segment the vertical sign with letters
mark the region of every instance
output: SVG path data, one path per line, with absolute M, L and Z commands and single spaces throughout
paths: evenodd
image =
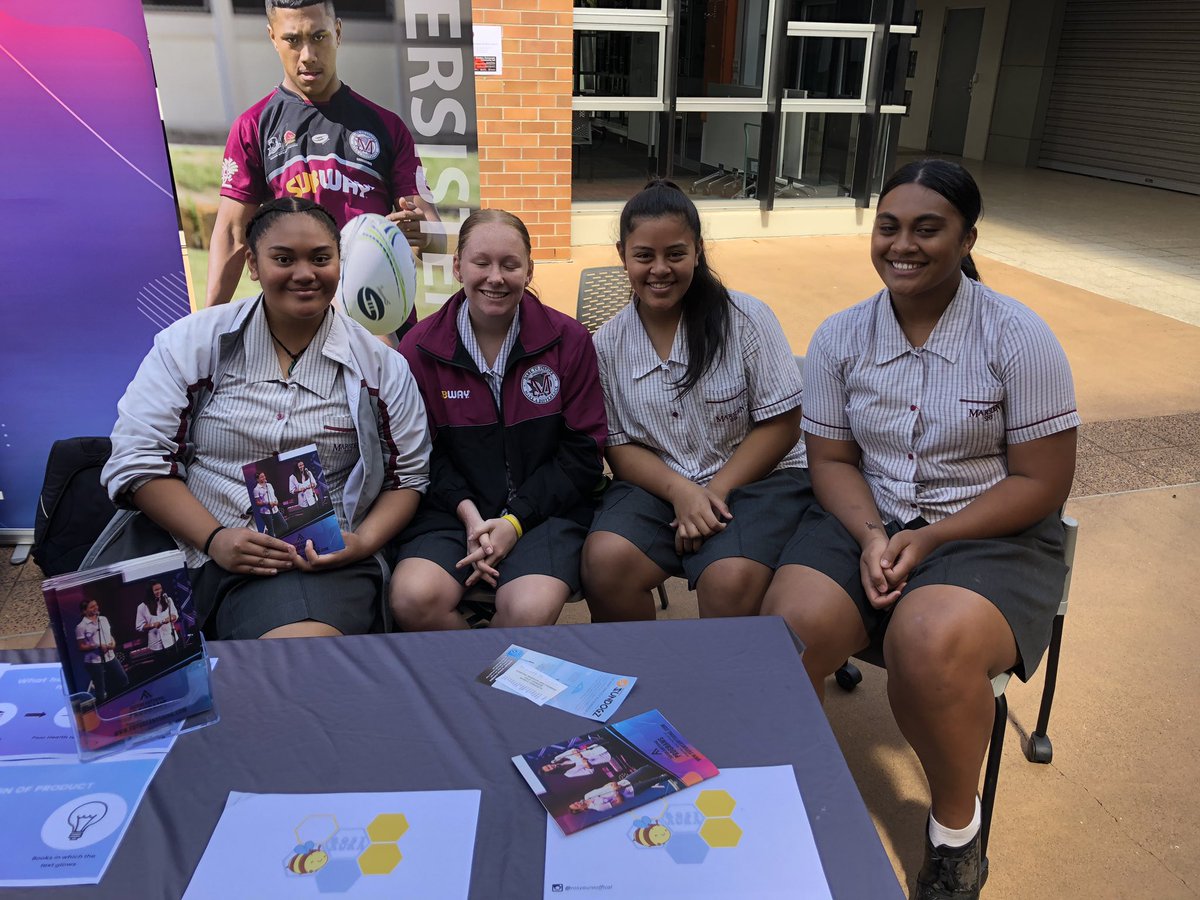
M 459 288 L 452 275 L 452 258 L 459 228 L 471 211 L 479 207 L 479 167 L 471 9 L 470 0 L 407 0 L 398 7 L 396 23 L 401 85 L 405 108 L 401 114 L 410 128 L 425 170 L 424 198 L 437 206 L 440 222 L 424 223 L 437 239 L 424 253 L 418 265 L 424 311 L 442 304 Z

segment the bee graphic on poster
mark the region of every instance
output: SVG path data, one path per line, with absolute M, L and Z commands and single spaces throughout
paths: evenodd
M 310 841 L 294 846 L 291 856 L 285 863 L 285 868 L 297 875 L 307 875 L 315 873 L 325 866 L 329 859 L 328 855 L 322 848 Z
M 630 840 L 638 846 L 649 848 L 662 847 L 672 838 L 670 829 L 655 819 L 644 816 L 634 820 L 633 825 L 628 835 Z

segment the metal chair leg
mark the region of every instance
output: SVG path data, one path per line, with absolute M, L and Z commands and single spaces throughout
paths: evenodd
M 666 611 L 669 604 L 667 595 L 665 589 L 665 582 L 659 584 L 656 589 L 658 594 L 661 610 Z
M 1045 680 L 1036 729 L 1030 735 L 1026 750 L 1026 755 L 1030 762 L 1045 764 L 1052 762 L 1053 748 L 1047 733 L 1049 719 L 1055 693 L 1060 652 L 1065 616 L 1059 615 L 1054 618 L 1051 641 L 1048 649 Z
M 988 752 L 981 804 L 981 857 L 985 857 L 989 838 L 992 817 L 995 800 L 1005 732 L 1007 724 L 1007 698 L 1002 694 L 995 699 L 995 717 Z

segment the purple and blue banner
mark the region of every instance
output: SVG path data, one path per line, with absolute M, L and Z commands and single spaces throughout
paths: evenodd
M 4 296 L 4 324 L 0 334 L 0 539 L 32 527 L 48 450 L 56 438 L 109 434 L 115 419 L 117 402 L 159 329 L 191 311 L 180 248 L 177 212 L 141 4 L 135 0 L 8 0 L 0 5 L 0 76 L 4 140 L 0 140 L 0 281 Z

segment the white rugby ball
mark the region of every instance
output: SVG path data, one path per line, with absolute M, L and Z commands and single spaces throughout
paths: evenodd
M 338 288 L 335 298 L 345 313 L 376 335 L 391 334 L 406 321 L 413 308 L 416 298 L 416 270 L 412 251 L 401 229 L 382 215 L 366 213 L 351 219 L 341 231 L 341 268 Z

